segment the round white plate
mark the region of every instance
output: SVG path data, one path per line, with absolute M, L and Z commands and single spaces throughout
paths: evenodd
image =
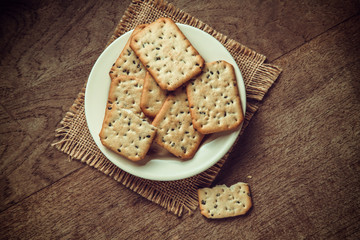
M 95 142 L 101 151 L 110 161 L 123 170 L 133 175 L 146 179 L 163 181 L 178 180 L 190 177 L 208 169 L 223 157 L 234 143 L 240 132 L 241 126 L 235 130 L 210 135 L 206 137 L 195 155 L 192 159 L 184 160 L 179 159 L 166 151 L 150 151 L 145 159 L 138 162 L 133 162 L 111 151 L 103 146 L 100 141 L 99 134 L 101 129 L 105 111 L 110 83 L 109 71 L 124 47 L 132 31 L 129 31 L 118 38 L 111 44 L 109 45 L 96 61 L 89 76 L 85 94 L 85 111 L 87 123 L 91 134 Z M 234 66 L 244 113 L 246 108 L 246 95 L 244 83 L 239 69 L 235 61 L 225 47 L 213 37 L 205 32 L 194 27 L 182 24 L 177 24 L 180 29 L 204 59 L 206 63 L 218 60 L 224 60 L 230 63 Z

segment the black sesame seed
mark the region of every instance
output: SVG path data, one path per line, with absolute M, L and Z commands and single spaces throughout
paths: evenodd
M 185 154 L 186 152 L 186 147 L 182 146 L 181 145 L 181 149 L 182 149 Z

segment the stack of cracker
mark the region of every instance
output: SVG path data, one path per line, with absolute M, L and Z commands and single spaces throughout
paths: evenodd
M 232 130 L 238 127 L 243 122 L 243 114 L 233 66 L 225 61 L 220 61 L 206 63 L 202 57 L 172 20 L 168 18 L 161 18 L 150 24 L 136 27 L 118 58 L 110 70 L 111 81 L 107 107 L 100 136 L 103 145 L 115 152 L 131 160 L 136 161 L 144 159 L 153 141 L 180 159 L 190 159 L 195 155 L 205 135 L 218 132 Z

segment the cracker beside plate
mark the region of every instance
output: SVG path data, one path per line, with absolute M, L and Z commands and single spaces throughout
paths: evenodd
M 240 182 L 228 187 L 225 185 L 219 185 L 212 188 L 206 188 L 198 189 L 199 207 L 200 205 L 201 214 L 208 218 L 224 218 L 237 216 L 246 214 L 252 206 L 251 196 L 249 187 L 247 183 Z

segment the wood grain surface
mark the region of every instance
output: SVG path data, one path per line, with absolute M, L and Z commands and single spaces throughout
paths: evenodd
M 219 220 L 206 220 L 199 212 L 179 218 L 133 192 L 101 173 L 76 161 L 72 161 L 51 146 L 57 126 L 83 86 L 95 62 L 131 1 L 80 0 L 70 1 L 31 1 L 1 1 L 0 6 L 0 189 L 0 239 L 360 239 L 360 30 L 359 1 L 283 1 L 277 0 L 261 1 L 175 0 L 170 2 L 224 34 L 268 57 L 268 61 L 280 66 L 284 71 L 271 89 L 214 183 L 230 185 L 239 181 L 249 182 L 253 198 L 253 209 L 245 216 Z

